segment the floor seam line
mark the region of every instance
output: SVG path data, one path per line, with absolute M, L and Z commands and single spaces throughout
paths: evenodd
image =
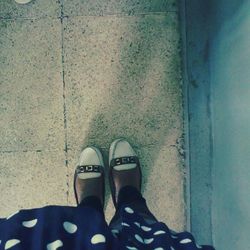
M 121 13 L 107 13 L 103 15 L 87 14 L 69 15 L 63 13 L 62 6 L 61 8 L 61 12 L 60 16 L 51 16 L 47 15 L 41 16 L 21 17 L 17 16 L 13 17 L 6 17 L 0 16 L 0 21 L 3 20 L 9 21 L 22 20 L 32 20 L 51 19 L 59 19 L 79 17 L 117 17 L 136 17 L 152 15 L 161 15 L 163 16 L 169 13 L 174 13 L 178 14 L 179 12 L 174 10 L 170 10 L 155 12 L 144 12 L 132 14 L 126 13 L 127 12 Z
M 61 57 L 62 69 L 61 67 L 62 73 L 63 93 L 63 112 L 64 132 L 64 148 L 65 162 L 65 166 L 67 170 L 66 179 L 66 183 L 67 189 L 66 193 L 67 199 L 67 204 L 69 204 L 69 178 L 68 159 L 68 144 L 67 125 L 67 118 L 66 111 L 67 113 L 66 104 L 66 87 L 65 78 L 64 59 L 64 28 L 63 23 L 64 15 L 63 4 L 63 0 L 60 3 L 61 13 L 60 17 L 61 29 Z

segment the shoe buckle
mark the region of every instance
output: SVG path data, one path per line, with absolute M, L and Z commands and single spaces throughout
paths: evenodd
M 78 173 L 91 172 L 99 172 L 99 166 L 93 165 L 89 165 L 85 166 L 82 166 L 78 167 Z
M 136 157 L 132 156 L 130 157 L 129 158 L 129 162 L 131 163 L 135 163 L 136 161 L 135 162 L 135 158 Z
M 120 165 L 121 163 L 120 158 L 117 158 L 115 161 L 116 165 Z
M 91 166 L 86 166 L 85 169 L 88 173 L 89 172 L 93 171 L 93 167 L 95 166 L 89 165 Z
M 129 158 L 125 157 L 122 158 L 122 163 L 124 164 L 129 163 Z

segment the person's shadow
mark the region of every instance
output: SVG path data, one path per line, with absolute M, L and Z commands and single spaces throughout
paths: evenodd
M 139 156 L 141 162 L 143 175 L 143 183 L 142 187 L 143 192 L 147 186 L 148 177 L 152 173 L 152 169 L 158 167 L 154 163 L 158 156 L 158 152 L 164 147 L 170 147 L 177 144 L 175 135 L 182 132 L 182 101 L 180 71 L 179 36 L 175 29 L 169 26 L 175 25 L 176 19 L 169 18 L 165 16 L 159 18 L 150 16 L 144 17 L 142 16 L 135 19 L 136 24 L 129 28 L 129 32 L 133 32 L 133 35 L 129 34 L 129 38 L 120 40 L 120 60 L 119 58 L 120 69 L 117 73 L 118 82 L 110 91 L 109 95 L 112 98 L 101 96 L 103 103 L 98 112 L 89 123 L 89 129 L 87 134 L 82 140 L 82 149 L 89 145 L 95 145 L 102 149 L 106 160 L 108 157 L 108 152 L 111 142 L 115 139 L 122 137 L 128 140 L 135 149 Z M 106 194 L 106 201 L 111 200 L 109 190 Z M 113 212 L 111 211 L 106 218 L 109 220 Z M 106 205 L 106 210 L 111 210 L 111 205 Z M 163 175 L 159 171 L 157 175 Z M 160 178 L 159 181 L 163 182 Z

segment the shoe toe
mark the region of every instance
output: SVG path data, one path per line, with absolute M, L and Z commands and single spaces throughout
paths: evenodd
M 123 139 L 124 140 L 119 140 L 116 144 L 113 154 L 113 158 L 115 158 L 127 156 L 136 156 L 136 154 L 134 150 L 130 144 L 125 140 Z
M 132 156 L 136 156 L 136 153 L 132 147 L 129 143 L 129 142 L 124 139 L 116 139 L 111 145 L 110 150 L 110 154 L 109 161 L 111 162 L 112 159 L 122 157 Z M 121 170 L 130 169 L 136 167 L 136 164 L 123 164 L 125 165 L 116 166 L 113 168 L 117 170 Z
M 99 165 L 104 166 L 104 165 L 101 153 L 98 148 L 92 147 L 88 147 L 84 149 L 81 154 L 80 157 L 78 165 Z

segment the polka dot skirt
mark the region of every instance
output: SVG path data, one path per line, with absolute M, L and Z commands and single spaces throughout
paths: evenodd
M 144 219 L 135 212 L 132 207 L 124 206 L 121 210 L 122 225 L 121 230 L 110 229 L 100 213 L 93 209 L 86 207 L 47 206 L 47 207 L 25 210 L 21 210 L 4 219 L 0 219 L 0 250 L 4 249 L 19 250 L 61 250 L 65 249 L 70 250 L 86 250 L 90 249 L 97 250 L 124 250 L 122 249 L 137 250 L 141 249 L 158 250 L 215 250 L 210 246 L 198 245 L 191 234 L 187 232 L 176 233 L 170 230 L 164 223 L 158 222 L 151 225 L 147 224 Z

